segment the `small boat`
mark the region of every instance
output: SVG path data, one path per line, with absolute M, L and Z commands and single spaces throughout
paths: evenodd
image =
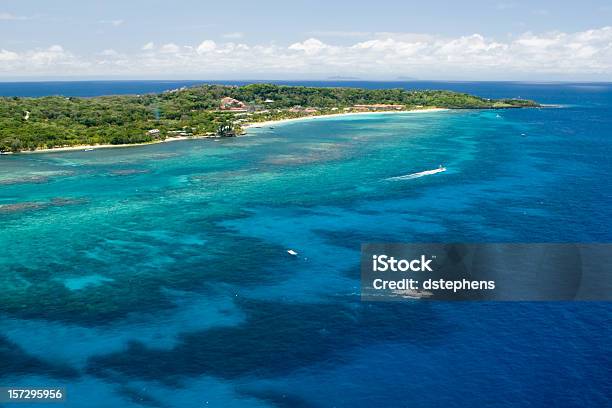
M 287 253 L 292 256 L 297 256 L 298 254 L 297 252 L 291 249 L 287 250 Z
M 92 151 L 95 149 L 93 148 L 88 148 L 84 149 L 84 151 Z
M 424 176 L 431 175 L 443 172 L 444 172 L 448 169 L 444 166 L 439 164 L 439 167 L 435 169 L 418 172 L 405 175 L 392 177 L 386 179 L 384 180 L 391 181 L 396 181 L 412 179 L 419 178 Z

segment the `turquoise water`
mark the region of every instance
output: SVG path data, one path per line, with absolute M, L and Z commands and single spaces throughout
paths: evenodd
M 546 109 L 361 115 L 304 121 L 251 130 L 247 137 L 219 140 L 192 140 L 138 147 L 0 157 L 0 287 L 3 293 L 0 318 L 0 385 L 51 384 L 67 386 L 69 407 L 325 406 L 430 406 L 432 401 L 447 406 L 549 406 L 552 399 L 565 406 L 603 406 L 611 403 L 610 306 L 605 303 L 451 303 L 371 304 L 359 302 L 359 243 L 389 241 L 420 242 L 610 242 L 611 231 L 610 88 L 600 91 L 564 88 L 541 96 L 564 106 Z M 448 171 L 398 182 L 385 179 L 437 168 L 442 163 Z M 300 252 L 297 258 L 285 253 L 290 248 Z

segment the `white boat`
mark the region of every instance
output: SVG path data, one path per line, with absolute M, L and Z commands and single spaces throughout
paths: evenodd
M 287 253 L 292 256 L 297 256 L 298 254 L 297 252 L 291 249 L 287 250 Z
M 440 165 L 437 169 L 428 170 L 420 172 L 399 176 L 388 178 L 385 180 L 391 181 L 395 181 L 413 179 L 429 175 L 431 175 L 439 173 L 444 172 L 447 170 L 445 166 Z
M 92 151 L 95 149 L 93 148 L 88 148 L 84 149 L 84 151 Z

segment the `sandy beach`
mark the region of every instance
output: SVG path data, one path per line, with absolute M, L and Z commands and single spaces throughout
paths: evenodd
M 242 127 L 246 132 L 249 129 L 266 127 L 300 121 L 360 115 L 395 114 L 418 113 L 427 113 L 445 111 L 450 110 L 445 108 L 428 108 L 424 109 L 417 109 L 396 111 L 362 112 L 354 112 L 307 116 L 296 118 L 284 119 L 250 123 L 243 125 Z M 201 139 L 213 139 L 217 136 L 203 135 L 201 136 L 186 136 L 170 137 L 163 140 L 131 144 L 120 144 L 116 145 L 110 144 L 88 145 L 69 146 L 63 147 L 38 149 L 31 151 L 21 151 L 16 154 L 29 154 L 57 152 L 82 151 L 92 149 L 124 148 L 151 145 L 152 144 L 165 143 L 184 140 Z M 11 152 L 5 152 L 0 154 L 4 155 L 15 154 Z
M 59 152 L 82 151 L 91 149 L 95 150 L 99 149 L 118 148 L 123 148 L 143 146 L 155 144 L 171 142 L 183 140 L 198 139 L 215 138 L 217 137 L 201 135 L 203 136 L 189 136 L 169 137 L 164 140 L 160 140 L 142 143 L 126 144 L 116 144 L 118 145 L 110 144 L 86 145 L 69 146 L 63 147 L 38 149 L 31 151 L 21 151 L 17 153 L 9 152 L 4 152 L 0 154 L 4 155 L 17 154 L 33 154 L 42 153 Z
M 421 113 L 427 113 L 434 112 L 447 111 L 450 109 L 444 108 L 428 108 L 424 109 L 402 110 L 370 112 L 354 112 L 319 115 L 306 116 L 297 118 L 284 119 L 267 121 L 250 123 L 243 126 L 243 129 L 247 130 L 251 128 L 256 128 L 276 125 L 307 120 L 321 119 L 337 117 L 341 117 L 361 115 L 391 114 Z

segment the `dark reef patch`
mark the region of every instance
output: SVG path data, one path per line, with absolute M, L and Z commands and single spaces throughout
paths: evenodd
M 8 340 L 4 336 L 0 336 L 0 378 L 4 378 L 29 375 L 42 375 L 59 379 L 73 379 L 78 377 L 79 373 L 74 369 L 65 365 L 55 364 L 43 361 L 26 353 L 17 345 Z
M 124 386 L 119 389 L 119 393 L 125 398 L 130 401 L 147 407 L 153 407 L 160 408 L 165 406 L 163 403 L 152 397 L 147 393 L 139 390 L 133 387 L 128 386 Z
M 16 213 L 35 210 L 43 208 L 49 205 L 44 202 L 21 202 L 23 203 L 8 204 L 0 205 L 0 214 L 7 214 Z
M 23 184 L 40 184 L 45 183 L 49 181 L 49 176 L 32 175 L 34 176 L 26 176 L 17 178 L 13 178 L 2 180 L 0 180 L 0 186 Z
M 242 394 L 259 399 L 271 404 L 276 407 L 281 408 L 315 408 L 316 406 L 300 396 L 287 393 L 270 390 L 268 391 L 243 391 Z
M 317 363 L 334 366 L 352 360 L 349 352 L 364 345 L 372 346 L 381 341 L 413 342 L 423 346 L 434 344 L 444 339 L 452 327 L 439 320 L 435 311 L 427 303 L 401 304 L 361 304 L 343 305 L 338 303 L 318 304 L 293 304 L 287 303 L 244 300 L 238 302 L 247 316 L 246 324 L 229 327 L 216 327 L 199 332 L 182 335 L 177 346 L 170 350 L 150 348 L 139 342 L 133 342 L 123 351 L 101 356 L 92 357 L 88 362 L 87 371 L 91 374 L 104 377 L 120 374 L 128 377 L 172 383 L 184 377 L 196 377 L 203 374 L 229 379 L 247 376 L 274 377 L 286 374 L 298 368 Z
M 87 202 L 88 200 L 63 197 L 55 197 L 48 201 L 41 201 L 25 202 L 10 204 L 6 204 L 0 205 L 0 214 L 5 214 L 20 213 L 24 212 L 44 209 L 52 207 L 60 207 L 64 206 L 82 204 Z

